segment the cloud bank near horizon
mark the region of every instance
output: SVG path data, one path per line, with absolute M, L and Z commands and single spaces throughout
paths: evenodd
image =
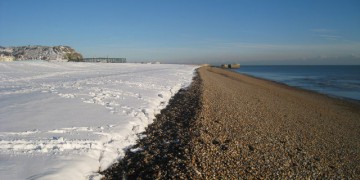
M 303 65 L 328 64 L 339 65 L 343 64 L 356 65 L 360 65 L 360 43 L 335 44 L 303 45 L 289 45 L 242 43 L 229 42 L 225 43 L 213 42 L 206 45 L 187 47 L 140 47 L 133 48 L 131 47 L 119 47 L 107 45 L 103 47 L 110 54 L 100 55 L 95 52 L 102 51 L 96 48 L 100 47 L 89 47 L 90 51 L 87 55 L 89 57 L 111 56 L 118 57 L 124 57 L 128 58 L 128 62 L 137 62 L 160 61 L 166 63 L 208 63 L 212 64 L 231 63 L 258 64 L 262 64 L 266 65 L 271 64 L 296 64 Z

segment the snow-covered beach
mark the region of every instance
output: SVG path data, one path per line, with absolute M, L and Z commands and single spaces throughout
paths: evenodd
M 182 65 L 128 64 L 78 63 L 52 63 L 40 61 L 22 62 L 0 63 L 0 179 L 82 179 L 101 178 L 97 172 L 105 169 L 125 154 L 123 149 L 135 143 L 138 133 L 142 131 L 167 104 L 169 100 L 180 88 L 188 86 L 191 82 L 196 66 Z

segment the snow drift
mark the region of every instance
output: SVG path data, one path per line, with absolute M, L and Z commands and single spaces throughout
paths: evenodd
M 106 169 L 119 158 L 124 157 L 124 149 L 135 143 L 138 133 L 142 131 L 167 104 L 169 100 L 180 88 L 188 86 L 191 82 L 195 66 L 181 65 L 120 64 L 84 63 L 54 63 L 38 61 L 36 62 L 22 62 L 0 63 L 0 178 L 6 179 L 97 179 L 101 177 L 97 172 Z

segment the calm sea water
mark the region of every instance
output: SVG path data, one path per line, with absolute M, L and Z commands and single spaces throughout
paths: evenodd
M 360 66 L 241 66 L 241 68 L 234 71 L 250 75 L 283 83 L 292 86 L 310 90 L 318 92 L 332 96 L 336 96 L 342 98 L 347 98 L 355 100 L 360 101 Z

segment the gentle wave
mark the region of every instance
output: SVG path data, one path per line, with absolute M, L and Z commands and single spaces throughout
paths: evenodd
M 288 85 L 305 89 L 314 91 L 332 96 L 335 96 L 360 101 L 360 66 L 356 65 L 357 66 L 243 66 L 239 69 L 233 71 L 246 74 L 253 76 L 271 80 L 287 84 Z

